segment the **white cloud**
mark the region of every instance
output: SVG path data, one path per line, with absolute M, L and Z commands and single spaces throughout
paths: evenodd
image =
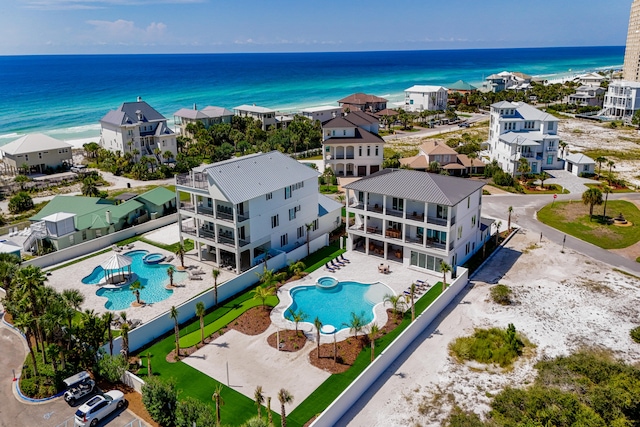
M 115 21 L 95 20 L 86 21 L 88 24 L 94 27 L 94 34 L 91 34 L 101 42 L 108 43 L 113 42 L 129 44 L 128 43 L 138 44 L 145 42 L 154 42 L 163 37 L 167 29 L 167 25 L 161 22 L 152 22 L 145 28 L 137 27 L 133 21 L 119 19 Z

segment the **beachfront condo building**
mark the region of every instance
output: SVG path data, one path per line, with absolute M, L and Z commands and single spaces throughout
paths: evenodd
M 241 117 L 250 117 L 260 122 L 263 130 L 265 131 L 271 127 L 279 127 L 277 117 L 276 110 L 264 107 L 254 105 L 241 105 L 233 108 L 235 115 Z
M 640 109 L 640 82 L 635 81 L 615 80 L 610 82 L 606 94 L 604 98 L 603 109 L 599 114 L 611 118 L 630 121 L 635 111 Z
M 445 110 L 447 106 L 448 96 L 448 89 L 441 86 L 419 85 L 415 85 L 405 90 L 405 102 L 404 109 L 411 112 L 432 111 Z
M 626 46 L 624 59 L 623 72 L 623 79 L 632 82 L 640 82 L 640 0 L 634 0 L 631 7 Z
M 139 97 L 136 102 L 125 102 L 116 110 L 109 111 L 100 121 L 101 129 L 100 147 L 113 152 L 131 153 L 137 161 L 141 156 L 154 157 L 158 163 L 167 158 L 163 155 L 168 151 L 174 158 L 177 153 L 177 146 L 176 135 L 167 124 L 167 119 Z
M 357 110 L 348 113 L 343 117 L 337 117 L 322 124 L 323 140 L 324 168 L 331 168 L 337 177 L 363 177 L 379 171 L 382 165 L 383 159 L 384 140 L 378 135 L 379 121 L 374 115 Z
M 386 109 L 388 100 L 378 96 L 362 93 L 355 93 L 337 101 L 341 108 L 342 107 L 343 111 L 360 111 L 374 113 Z
M 26 174 L 37 173 L 42 174 L 50 171 L 54 171 L 71 167 L 73 163 L 72 154 L 72 145 L 67 143 L 43 134 L 36 133 L 26 135 L 5 145 L 0 148 L 0 153 L 2 156 L 2 165 L 3 169 L 6 174 L 16 174 L 21 173 Z
M 299 114 L 312 120 L 316 120 L 322 123 L 326 122 L 334 118 L 342 116 L 342 107 L 332 106 L 319 106 L 317 107 L 311 107 L 300 110 Z
M 425 171 L 432 169 L 437 169 L 430 171 L 435 172 L 439 169 L 445 170 L 451 176 L 468 176 L 474 174 L 480 174 L 484 172 L 485 164 L 480 158 L 470 158 L 464 154 L 459 154 L 452 148 L 440 141 L 430 140 L 420 145 L 418 155 L 399 159 L 401 165 L 414 170 Z
M 249 155 L 195 168 L 189 173 L 176 176 L 176 196 L 178 201 L 188 196 L 189 201 L 180 203 L 179 211 L 180 241 L 187 239 L 193 240 L 200 259 L 212 260 L 220 266 L 227 266 L 239 273 L 253 267 L 274 251 L 288 252 L 337 228 L 341 223 L 341 204 L 323 195 L 318 192 L 318 172 L 278 151 Z
M 213 125 L 225 123 L 231 123 L 234 112 L 222 107 L 212 106 L 208 106 L 203 109 L 198 110 L 195 103 L 193 109 L 183 108 L 174 113 L 175 133 L 184 136 L 193 137 L 194 135 L 187 131 L 187 127 L 191 128 L 190 124 L 195 125 L 201 123 L 204 128 L 208 129 Z
M 559 138 L 558 134 L 558 118 L 522 102 L 513 102 L 503 101 L 490 105 L 490 122 L 488 148 L 490 160 L 496 160 L 504 171 L 516 175 L 518 171 L 521 158 L 526 159 L 531 173 L 538 173 L 545 169 L 557 169 L 562 168 L 562 160 L 558 159 Z
M 365 253 L 381 259 L 399 262 L 408 267 L 438 272 L 442 261 L 452 266 L 460 265 L 470 258 L 490 236 L 491 220 L 481 220 L 482 192 L 483 182 L 417 171 L 385 169 L 377 173 L 345 185 L 347 201 L 346 214 L 349 219 L 353 214 L 354 222 L 347 229 L 348 235 L 347 248 Z

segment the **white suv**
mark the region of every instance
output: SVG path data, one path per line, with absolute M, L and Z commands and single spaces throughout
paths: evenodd
M 124 407 L 126 403 L 123 393 L 117 390 L 107 391 L 105 394 L 95 396 L 79 407 L 75 414 L 75 426 L 82 427 L 89 426 L 93 427 L 97 426 L 98 422 L 113 412 L 116 408 L 120 409 Z

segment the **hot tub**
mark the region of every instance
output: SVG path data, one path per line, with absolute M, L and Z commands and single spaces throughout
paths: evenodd
M 330 289 L 334 288 L 339 284 L 338 280 L 332 277 L 328 276 L 324 276 L 317 279 L 316 284 L 317 287 L 323 289 Z
M 150 253 L 143 258 L 143 262 L 146 264 L 157 264 L 165 260 L 165 256 L 159 253 Z

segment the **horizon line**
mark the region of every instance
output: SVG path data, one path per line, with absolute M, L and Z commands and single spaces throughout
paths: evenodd
M 243 55 L 247 54 L 251 55 L 270 54 L 317 54 L 360 53 L 378 53 L 401 52 L 420 52 L 465 51 L 514 50 L 558 49 L 575 48 L 625 48 L 625 45 L 596 45 L 586 46 L 580 45 L 578 46 L 551 46 L 517 47 L 471 48 L 413 49 L 377 50 L 355 50 L 333 51 L 271 51 L 263 52 L 259 51 L 241 52 L 176 52 L 154 53 L 50 53 L 44 54 L 40 53 L 28 54 L 0 54 L 0 57 L 24 57 L 47 56 L 127 56 L 131 55 L 142 56 L 181 55 Z

